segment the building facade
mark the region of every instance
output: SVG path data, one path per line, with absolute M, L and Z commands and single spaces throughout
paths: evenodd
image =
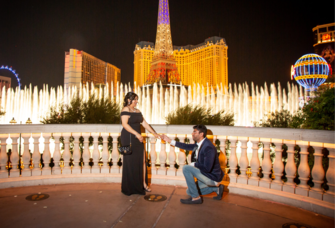
M 11 87 L 11 78 L 9 77 L 4 76 L 0 76 L 0 88 L 2 91 L 2 89 L 5 85 L 6 89 L 7 89 Z
M 327 80 L 327 81 L 331 80 L 334 81 L 335 54 L 334 48 L 335 42 L 335 23 L 328 23 L 330 24 L 319 25 L 313 28 L 312 30 L 314 34 L 314 52 L 322 57 L 327 61 L 329 68 L 329 76 Z
M 115 66 L 109 63 L 103 61 L 85 52 L 74 49 L 70 49 L 70 51 L 65 53 L 65 58 L 64 81 L 64 88 L 68 88 L 76 85 L 79 89 L 80 84 L 84 84 L 89 83 L 90 86 L 93 81 L 94 85 L 100 84 L 101 85 L 108 85 L 110 89 L 113 83 L 113 88 L 116 88 L 117 84 L 121 79 L 121 70 Z
M 186 86 L 191 85 L 194 83 L 198 83 L 205 86 L 214 86 L 222 84 L 224 86 L 228 86 L 228 47 L 224 38 L 218 37 L 210 37 L 202 43 L 197 45 L 177 46 L 173 46 L 173 55 L 175 60 L 182 84 Z M 152 42 L 143 42 L 143 41 L 136 44 L 134 54 L 134 82 L 138 86 L 143 86 L 147 80 L 150 70 L 152 59 L 154 54 L 155 46 Z
M 0 76 L 0 103 L 1 101 L 2 95 L 2 91 L 5 86 L 5 88 L 6 90 L 11 87 L 11 78 L 9 77 L 4 76 Z
M 134 53 L 134 85 L 139 86 L 143 86 L 145 83 L 150 72 L 151 63 L 153 58 L 154 50 L 154 44 L 155 43 L 142 41 L 137 44 L 136 45 Z

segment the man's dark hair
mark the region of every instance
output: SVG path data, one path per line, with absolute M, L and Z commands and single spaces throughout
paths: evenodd
M 203 137 L 206 137 L 207 133 L 207 129 L 205 125 L 196 125 L 192 128 L 197 130 L 200 132 L 198 133 L 203 133 Z

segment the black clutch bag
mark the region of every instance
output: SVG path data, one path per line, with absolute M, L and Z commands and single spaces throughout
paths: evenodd
M 128 146 L 123 146 L 118 148 L 118 149 L 122 156 L 123 155 L 128 155 L 132 154 L 131 145 L 131 144 Z
M 121 155 L 130 155 L 132 154 L 131 145 L 131 132 L 130 134 L 130 145 L 126 146 L 122 146 L 118 148 L 118 152 L 119 151 Z

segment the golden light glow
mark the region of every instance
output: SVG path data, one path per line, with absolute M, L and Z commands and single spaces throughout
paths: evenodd
M 14 116 L 10 122 L 10 124 L 16 124 L 17 123 L 15 119 L 14 120 Z
M 26 124 L 32 124 L 32 122 L 29 117 L 28 120 L 27 119 Z
M 294 79 L 297 80 L 306 79 L 313 78 L 323 78 L 327 79 L 329 77 L 325 75 L 305 75 L 303 76 L 299 76 Z

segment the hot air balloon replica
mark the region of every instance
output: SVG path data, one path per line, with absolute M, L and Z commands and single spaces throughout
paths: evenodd
M 298 83 L 308 91 L 315 91 L 319 86 L 325 82 L 328 77 L 329 72 L 329 68 L 327 63 L 325 59 L 320 56 L 316 54 L 306 54 L 299 58 L 296 62 L 291 71 L 292 71 L 292 76 L 297 82 Z

